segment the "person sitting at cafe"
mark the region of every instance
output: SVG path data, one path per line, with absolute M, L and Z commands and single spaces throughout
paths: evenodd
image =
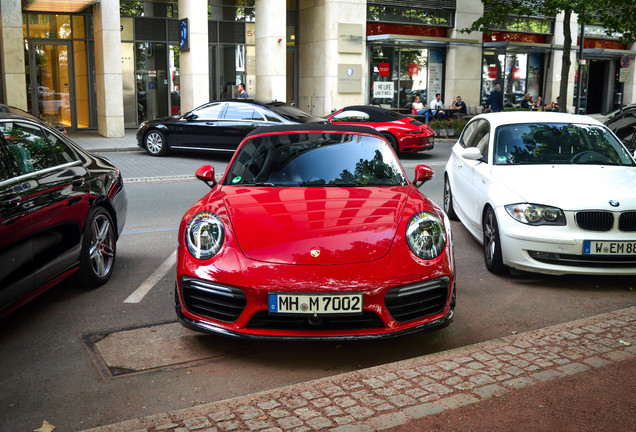
M 429 118 L 431 114 L 430 115 L 430 110 L 424 107 L 424 105 L 421 101 L 421 99 L 420 95 L 416 95 L 413 102 L 412 103 L 412 114 L 417 115 L 422 115 L 426 116 L 425 123 L 428 124 Z
M 531 109 L 532 107 L 532 105 L 530 100 L 530 96 L 527 92 L 524 96 L 524 98 L 520 104 L 521 108 L 526 109 Z
M 541 96 L 537 96 L 537 100 L 532 106 L 533 110 L 543 110 L 544 108 L 544 104 Z
M 441 119 L 447 116 L 443 109 L 443 103 L 441 99 L 441 94 L 437 92 L 435 99 L 432 100 L 429 105 L 430 109 L 430 113 L 433 118 L 436 118 Z
M 467 115 L 467 108 L 465 103 L 462 99 L 461 96 L 457 96 L 456 101 L 452 107 L 453 111 L 453 116 L 456 117 L 461 117 Z

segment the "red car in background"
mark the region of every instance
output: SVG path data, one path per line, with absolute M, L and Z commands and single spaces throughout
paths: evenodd
M 238 148 L 222 180 L 218 183 L 211 165 L 201 166 L 196 175 L 211 187 L 211 191 L 188 210 L 182 219 L 179 231 L 176 290 L 176 312 L 183 325 L 194 330 L 250 339 L 264 338 L 328 340 L 383 338 L 447 326 L 452 320 L 455 306 L 455 270 L 449 219 L 443 211 L 416 188 L 433 177 L 433 170 L 423 165 L 416 166 L 413 182 L 409 181 L 393 151 L 378 132 L 368 127 L 311 124 L 260 128 L 249 134 Z
M 381 107 L 360 105 L 362 106 L 348 106 L 330 115 L 326 119 L 334 124 L 363 125 L 372 127 L 383 135 L 397 154 L 404 152 L 415 152 L 433 149 L 435 133 L 429 126 L 417 120 Z

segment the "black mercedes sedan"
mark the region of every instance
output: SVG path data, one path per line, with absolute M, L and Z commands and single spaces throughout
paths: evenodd
M 147 121 L 140 124 L 136 136 L 139 147 L 146 149 L 149 154 L 155 156 L 163 156 L 171 150 L 184 150 L 234 152 L 244 137 L 250 132 L 258 127 L 267 126 L 278 126 L 286 124 L 315 123 L 326 123 L 326 119 L 312 116 L 289 104 L 275 101 L 266 102 L 252 99 L 238 99 L 234 100 L 211 102 L 203 105 L 180 117 L 172 117 Z
M 56 130 L 36 118 L 8 113 L 0 113 L 0 319 L 25 303 L 70 276 L 75 275 L 79 286 L 93 287 L 105 284 L 113 273 L 116 254 L 116 242 L 124 227 L 127 213 L 127 199 L 120 171 L 105 158 L 85 152 Z

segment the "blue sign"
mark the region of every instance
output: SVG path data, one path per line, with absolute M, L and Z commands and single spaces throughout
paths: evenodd
M 179 41 L 181 51 L 189 51 L 189 25 L 188 18 L 180 19 L 180 43 Z
M 621 66 L 624 68 L 626 68 L 630 66 L 631 59 L 629 55 L 623 55 L 620 62 L 621 62 Z

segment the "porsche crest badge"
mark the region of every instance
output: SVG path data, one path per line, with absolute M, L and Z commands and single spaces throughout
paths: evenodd
M 316 249 L 312 249 L 310 253 L 312 257 L 317 258 L 320 254 L 320 250 Z

